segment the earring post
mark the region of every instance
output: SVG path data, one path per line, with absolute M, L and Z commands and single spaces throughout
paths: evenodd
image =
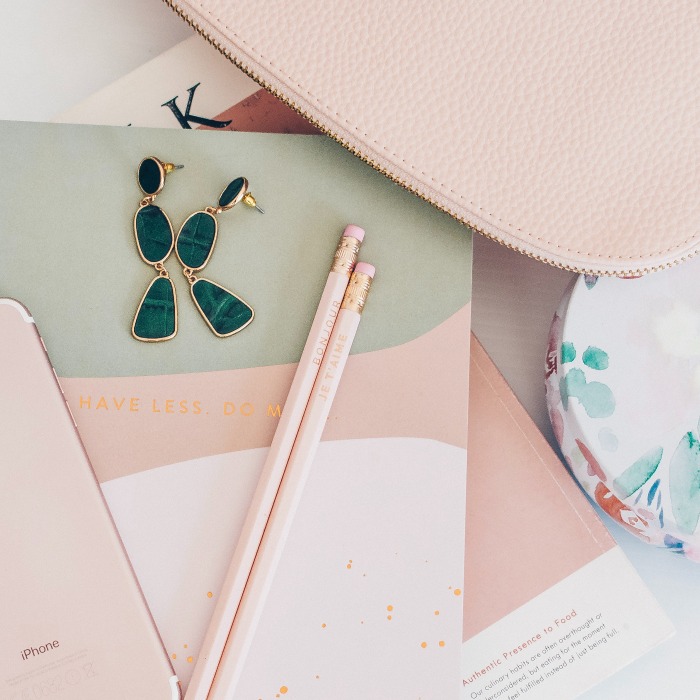
M 241 200 L 248 206 L 257 209 L 260 213 L 264 214 L 265 212 L 258 204 L 254 196 L 248 191 Z

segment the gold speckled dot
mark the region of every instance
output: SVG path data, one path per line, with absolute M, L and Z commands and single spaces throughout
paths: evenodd
M 211 599 L 213 596 L 213 592 L 209 591 L 208 593 L 207 591 L 207 597 Z
M 393 607 L 392 605 L 388 605 L 386 609 L 388 610 L 386 611 L 393 611 Z
M 280 689 L 280 693 L 282 694 L 286 694 L 288 691 L 288 690 L 287 686 L 282 686 Z
M 188 648 L 188 644 L 184 644 L 183 646 L 185 649 Z
M 390 620 L 392 619 L 392 615 L 387 615 L 387 619 Z
M 194 662 L 193 661 L 193 657 L 192 656 L 188 656 L 187 658 L 187 662 L 190 663 Z
M 456 596 L 460 596 L 461 594 L 461 590 L 459 589 L 455 589 L 454 591 L 454 595 Z
M 172 659 L 175 660 L 176 660 L 177 656 L 176 653 L 173 653 L 172 655 Z
M 439 610 L 435 610 L 434 613 L 434 615 L 438 616 L 440 613 L 440 611 Z
M 327 625 L 325 624 L 327 623 L 322 623 L 321 627 L 325 629 Z
M 427 641 L 426 643 L 425 641 L 421 643 L 421 647 L 424 648 L 428 647 L 427 646 Z
M 445 642 L 441 640 L 440 642 L 439 640 L 439 645 L 440 647 L 444 647 L 445 646 Z

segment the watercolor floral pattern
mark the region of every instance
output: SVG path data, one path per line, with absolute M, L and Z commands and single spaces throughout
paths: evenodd
M 582 487 L 600 508 L 626 530 L 644 541 L 700 562 L 700 426 L 682 434 L 682 424 L 678 432 L 655 439 L 653 434 L 643 434 L 632 446 L 627 439 L 623 451 L 619 440 L 629 436 L 616 434 L 615 426 L 624 433 L 622 417 L 615 423 L 617 404 L 614 388 L 620 384 L 613 379 L 621 374 L 615 364 L 616 356 L 594 342 L 581 342 L 588 336 L 573 333 L 566 337 L 568 329 L 565 313 L 569 301 L 565 298 L 553 321 L 548 341 L 545 369 L 548 410 L 555 437 L 572 472 Z M 576 285 L 592 296 L 599 292 L 598 278 L 581 278 Z
M 578 400 L 588 415 L 593 418 L 605 418 L 611 416 L 615 409 L 615 399 L 611 390 L 606 384 L 595 380 L 589 381 L 584 370 L 577 367 L 566 369 L 564 365 L 572 363 L 577 358 L 577 352 L 573 343 L 564 341 L 561 345 L 560 357 L 561 355 L 562 375 L 559 385 L 562 405 L 565 411 L 568 410 L 569 400 L 573 398 Z M 607 369 L 609 365 L 609 358 L 605 350 L 589 345 L 584 351 L 581 358 L 584 365 L 588 368 L 598 371 Z
M 671 460 L 669 468 L 669 483 L 673 513 L 676 521 L 681 531 L 688 534 L 692 534 L 696 531 L 700 517 L 700 442 L 697 435 L 693 432 L 688 432 L 682 438 Z

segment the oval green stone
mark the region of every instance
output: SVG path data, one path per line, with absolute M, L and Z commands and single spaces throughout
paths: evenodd
M 170 222 L 162 210 L 157 205 L 148 205 L 139 209 L 135 216 L 135 228 L 137 243 L 142 256 L 151 264 L 163 261 L 169 255 L 173 245 L 173 232 Z
M 178 256 L 184 265 L 194 270 L 201 268 L 205 265 L 211 253 L 215 241 L 217 225 L 214 215 L 201 211 L 193 214 L 185 221 L 178 235 L 176 243 Z
M 221 336 L 228 336 L 240 330 L 253 320 L 254 313 L 253 309 L 239 298 L 227 290 L 206 279 L 199 279 L 191 286 L 191 292 L 200 311 L 209 322 L 216 333 Z
M 162 174 L 161 166 L 152 158 L 145 158 L 139 166 L 138 175 L 138 182 L 143 192 L 148 195 L 155 194 L 159 189 L 161 184 Z
M 242 176 L 234 180 L 228 185 L 219 198 L 219 206 L 224 207 L 228 206 L 239 194 L 243 188 L 245 180 Z
M 150 285 L 137 311 L 132 332 L 138 339 L 155 341 L 168 339 L 176 333 L 176 318 L 175 295 L 173 284 L 169 278 L 157 277 Z

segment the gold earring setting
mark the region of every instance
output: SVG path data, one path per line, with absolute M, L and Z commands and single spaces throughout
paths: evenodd
M 209 262 L 217 239 L 218 229 L 217 215 L 233 208 L 237 203 L 242 202 L 263 212 L 248 189 L 248 182 L 246 178 L 240 177 L 229 183 L 220 196 L 216 207 L 207 207 L 190 215 L 182 225 L 175 241 L 176 255 L 183 267 L 183 273 L 190 284 L 190 292 L 196 307 L 213 333 L 219 337 L 228 337 L 241 331 L 253 321 L 255 313 L 250 305 L 231 291 L 206 278 L 198 278 L 194 273 L 201 271 Z
M 144 195 L 135 214 L 133 225 L 138 253 L 144 262 L 154 267 L 157 274 L 148 286 L 137 308 L 132 325 L 132 334 L 134 338 L 147 342 L 157 342 L 171 339 L 177 332 L 177 312 L 175 288 L 164 265 L 174 246 L 174 238 L 172 226 L 165 212 L 153 202 L 163 189 L 167 174 L 184 166 L 165 163 L 151 156 L 142 160 L 137 171 L 137 180 L 140 188 Z
M 212 281 L 195 275 L 207 265 L 213 252 L 218 233 L 217 216 L 241 202 L 264 213 L 249 190 L 247 178 L 239 177 L 229 183 L 219 197 L 217 206 L 195 211 L 183 223 L 175 238 L 169 217 L 154 202 L 163 189 L 167 175 L 183 166 L 164 162 L 152 155 L 141 161 L 137 173 L 137 182 L 144 196 L 134 216 L 133 228 L 138 252 L 143 261 L 154 268 L 157 275 L 149 284 L 137 308 L 131 330 L 134 338 L 147 342 L 158 342 L 173 338 L 179 329 L 175 287 L 164 264 L 174 249 L 189 283 L 191 295 L 196 307 L 213 333 L 219 337 L 227 337 L 239 332 L 253 321 L 254 311 L 250 305 L 231 291 Z

